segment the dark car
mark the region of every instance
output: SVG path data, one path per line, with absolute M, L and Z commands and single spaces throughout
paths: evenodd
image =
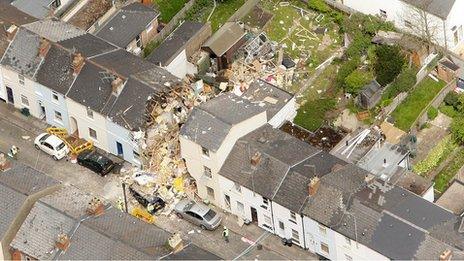
M 104 176 L 110 172 L 115 166 L 114 162 L 105 156 L 99 153 L 95 150 L 92 151 L 88 150 L 83 152 L 78 155 L 77 160 L 78 164 L 90 169 L 91 170 L 103 176 Z
M 150 214 L 154 214 L 165 207 L 165 201 L 161 198 L 153 193 L 151 193 L 147 194 L 143 192 L 135 185 L 132 185 L 128 187 L 131 194 L 143 207 L 147 209 L 147 210 Z

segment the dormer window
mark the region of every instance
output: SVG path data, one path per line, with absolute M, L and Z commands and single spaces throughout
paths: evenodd
M 87 116 L 92 119 L 93 119 L 93 111 L 89 108 L 87 108 Z
M 210 157 L 210 153 L 209 150 L 203 147 L 202 148 L 202 152 L 203 156 L 210 158 L 208 157 Z

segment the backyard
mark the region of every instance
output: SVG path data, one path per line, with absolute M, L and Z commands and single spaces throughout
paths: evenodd
M 245 0 L 234 0 L 220 1 L 216 1 L 216 8 L 214 8 L 214 2 L 209 0 L 198 0 L 187 14 L 186 20 L 190 20 L 202 22 L 207 22 L 208 20 L 211 24 L 213 32 L 218 30 L 245 2 Z
M 410 128 L 416 120 L 425 107 L 427 106 L 446 84 L 446 83 L 440 80 L 438 82 L 434 80 L 429 77 L 427 77 L 419 83 L 413 91 L 409 93 L 408 97 L 395 109 L 391 115 L 395 121 L 395 126 L 405 131 L 409 131 Z
M 154 3 L 160 13 L 160 21 L 164 23 L 168 23 L 183 7 L 188 0 L 154 0 Z

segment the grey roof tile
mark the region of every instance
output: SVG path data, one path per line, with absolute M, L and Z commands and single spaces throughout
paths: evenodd
M 82 35 L 67 39 L 59 42 L 59 44 L 66 48 L 70 50 L 74 50 L 80 53 L 86 57 L 93 57 L 93 56 L 116 50 L 117 47 L 89 33 L 87 33 Z
M 72 65 L 73 58 L 71 53 L 66 50 L 56 46 L 53 43 L 37 73 L 37 82 L 63 95 L 67 93 L 73 82 L 75 77 L 73 74 Z
M 0 19 L 12 24 L 19 25 L 27 24 L 33 22 L 37 21 L 37 18 L 33 17 L 11 5 L 9 1 L 0 1 Z
M 23 26 L 30 31 L 35 33 L 51 41 L 56 42 L 61 41 L 80 36 L 86 34 L 86 32 L 72 25 L 59 20 L 51 19 L 43 19 Z
M 133 74 L 139 73 L 151 69 L 155 67 L 155 65 L 151 63 L 146 61 L 140 57 L 134 55 L 122 49 L 120 49 L 110 52 L 91 58 L 91 60 L 111 70 L 116 73 L 121 75 L 126 78 Z
M 144 30 L 148 24 L 159 16 L 159 12 L 153 9 L 147 7 L 139 2 L 135 2 L 124 7 L 117 11 L 108 21 L 103 27 L 96 32 L 96 35 L 122 48 L 126 48 L 131 41 Z M 152 29 L 156 31 L 156 28 Z
M 48 16 L 51 12 L 51 8 L 50 6 L 53 1 L 54 0 L 37 0 L 33 1 L 27 0 L 16 0 L 11 3 L 11 4 L 20 10 L 38 19 L 42 19 Z
M 26 200 L 26 195 L 23 194 L 4 185 L 0 184 L 0 207 L 1 211 L 0 218 L 0 239 L 4 239 L 3 238 L 9 227 L 15 219 L 19 213 L 20 208 Z
M 233 46 L 243 38 L 246 34 L 243 28 L 239 27 L 241 26 L 234 22 L 227 22 L 222 26 L 207 40 L 203 46 L 208 48 L 218 57 L 223 55 Z
M 49 195 L 42 197 L 39 201 L 47 205 L 56 209 L 59 209 L 61 213 L 65 214 L 71 218 L 78 219 L 86 214 L 86 210 L 88 205 L 94 197 L 91 195 L 80 190 L 73 186 L 66 186 Z

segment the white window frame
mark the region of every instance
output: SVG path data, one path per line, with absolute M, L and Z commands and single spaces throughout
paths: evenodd
M 209 198 L 214 200 L 215 198 L 215 193 L 214 189 L 208 186 L 205 186 L 206 188 L 207 195 Z
M 326 234 L 327 236 L 327 229 L 323 226 L 319 224 L 319 232 L 320 234 L 325 236 Z
M 54 120 L 59 122 L 62 123 L 62 118 L 63 120 L 62 113 L 60 112 L 55 110 L 54 113 Z M 59 117 L 56 116 L 60 115 L 59 116 Z
M 294 229 L 291 229 L 292 241 L 298 244 L 300 244 L 300 236 L 298 231 Z
M 151 31 L 152 29 L 153 31 L 153 26 L 154 28 L 153 23 L 154 22 L 150 22 L 146 27 L 146 31 L 147 33 Z
M 330 249 L 328 244 L 324 242 L 321 242 L 320 247 L 322 252 L 328 255 L 330 254 Z M 327 250 L 326 252 L 323 247 L 324 245 Z
M 241 214 L 242 216 L 244 213 L 244 204 L 241 202 L 237 201 L 237 212 Z
M 59 103 L 59 97 L 57 92 L 53 91 L 52 94 L 52 101 L 56 103 Z
M 206 158 L 210 158 L 210 151 L 204 147 L 201 147 L 202 151 L 202 155 Z
M 203 166 L 203 174 L 210 179 L 212 179 L 212 171 L 209 167 L 205 166 Z
M 234 188 L 236 192 L 241 193 L 242 192 L 241 187 L 241 185 L 235 182 L 234 183 Z
M 98 140 L 98 136 L 97 131 L 92 128 L 89 127 L 88 129 L 89 131 L 89 137 L 95 140 Z M 95 137 L 92 136 L 92 130 L 95 134 Z
M 94 114 L 93 110 L 88 107 L 86 107 L 87 118 L 88 117 L 90 119 L 94 119 Z
M 296 214 L 295 212 L 291 211 L 290 212 L 290 216 L 289 221 L 295 224 L 297 223 Z
M 22 94 L 21 93 L 20 99 L 21 97 L 20 101 L 21 99 L 21 103 L 24 107 L 29 108 L 29 101 L 27 96 Z
M 19 74 L 18 75 L 18 81 L 21 85 L 25 85 L 25 77 L 23 75 Z

